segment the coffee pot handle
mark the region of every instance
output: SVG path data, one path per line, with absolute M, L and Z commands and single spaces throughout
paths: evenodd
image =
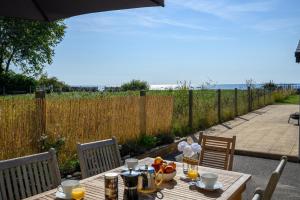
M 156 186 L 162 185 L 161 184 L 163 181 L 163 171 L 161 168 L 159 171 L 155 173 L 155 182 Z M 157 178 L 160 173 L 161 175 L 161 179 L 159 180 L 157 180 Z

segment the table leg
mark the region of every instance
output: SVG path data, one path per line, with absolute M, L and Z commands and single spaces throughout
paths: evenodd
M 242 200 L 242 195 L 246 188 L 246 185 L 245 185 L 237 191 L 231 200 Z
M 233 200 L 242 200 L 242 193 L 238 194 L 237 194 Z

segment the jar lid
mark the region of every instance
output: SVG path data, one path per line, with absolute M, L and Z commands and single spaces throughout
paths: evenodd
M 150 173 L 155 173 L 155 171 L 154 167 L 146 165 L 142 166 L 140 168 L 141 171 L 146 171 Z
M 117 175 L 119 174 L 112 172 L 110 173 L 108 173 L 104 174 L 105 178 L 112 179 L 119 176 Z

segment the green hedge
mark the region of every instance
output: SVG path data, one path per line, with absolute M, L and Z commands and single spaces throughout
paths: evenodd
M 21 74 L 17 74 L 13 72 L 7 72 L 9 73 L 4 73 L 0 74 L 0 94 L 3 94 L 5 91 L 5 94 L 24 93 L 28 93 L 34 91 L 37 85 L 37 81 L 34 78 L 26 76 Z

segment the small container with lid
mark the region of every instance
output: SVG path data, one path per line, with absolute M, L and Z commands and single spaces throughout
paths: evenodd
M 107 173 L 104 175 L 105 179 L 105 200 L 117 200 L 118 198 L 118 174 L 116 173 Z
M 161 184 L 163 179 L 159 179 L 156 177 L 160 174 L 162 174 L 162 171 L 160 170 L 156 173 L 154 168 L 151 166 L 145 165 L 141 167 L 140 168 L 141 176 L 139 177 L 138 184 L 138 190 L 141 192 L 147 193 L 156 191 L 158 186 Z

